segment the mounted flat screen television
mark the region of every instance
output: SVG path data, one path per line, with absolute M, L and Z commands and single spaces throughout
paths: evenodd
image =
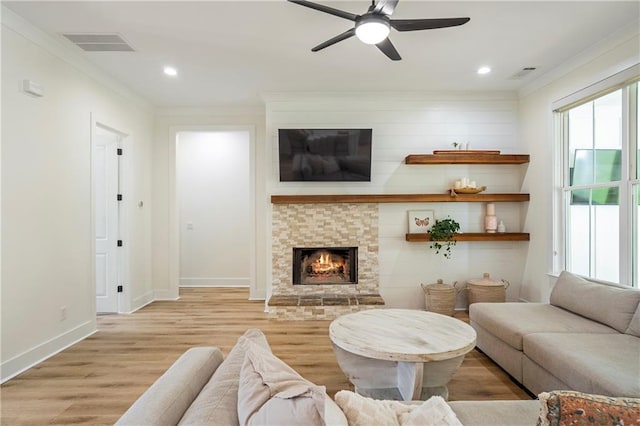
M 318 181 L 371 181 L 371 163 L 372 129 L 279 129 L 278 133 L 279 147 L 279 169 L 281 182 Z

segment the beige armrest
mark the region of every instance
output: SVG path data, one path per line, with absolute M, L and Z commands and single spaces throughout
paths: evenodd
M 180 420 L 187 409 L 223 360 L 223 353 L 217 347 L 196 347 L 188 350 L 178 358 L 172 366 L 149 387 L 134 403 L 116 423 L 116 425 L 176 425 Z

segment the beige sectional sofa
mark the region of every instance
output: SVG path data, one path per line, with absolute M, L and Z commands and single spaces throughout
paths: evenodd
M 294 398 L 302 392 L 299 388 L 300 381 L 288 373 L 298 374 L 292 371 L 279 374 L 290 385 L 282 392 L 288 400 L 278 399 L 278 395 L 272 396 L 259 408 L 261 396 L 259 392 L 254 396 L 246 390 L 246 384 L 256 377 L 246 374 L 247 360 L 258 355 L 258 361 L 269 356 L 270 350 L 265 336 L 256 328 L 247 331 L 224 359 L 221 351 L 214 347 L 200 347 L 189 349 L 147 390 L 139 398 L 119 420 L 117 425 L 197 425 L 212 424 L 218 426 L 246 424 L 248 415 L 257 409 L 257 415 L 263 415 L 261 419 L 251 418 L 252 422 L 259 424 L 312 424 L 347 425 L 347 419 L 337 404 L 326 395 L 323 387 L 310 387 L 315 396 L 306 399 L 308 404 L 314 405 L 319 401 L 323 408 L 322 421 L 318 422 L 317 413 L 312 409 L 309 419 L 299 417 L 306 409 L 303 404 L 289 405 Z M 482 425 L 535 425 L 540 411 L 538 400 L 523 401 L 458 401 L 448 403 L 458 420 L 465 426 Z M 274 403 L 270 413 L 265 413 L 264 406 Z M 261 373 L 263 380 L 268 381 L 267 374 Z M 371 410 L 367 410 L 367 415 L 374 415 Z
M 477 347 L 490 357 L 519 382 L 536 395 L 544 391 L 564 389 L 616 397 L 640 397 L 640 290 L 606 285 L 589 281 L 567 272 L 562 272 L 552 290 L 549 303 L 473 303 L 469 309 L 470 324 L 477 331 Z

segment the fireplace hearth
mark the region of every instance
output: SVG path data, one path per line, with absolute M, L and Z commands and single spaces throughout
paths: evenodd
M 308 248 L 297 248 L 293 247 L 293 279 L 292 281 L 294 285 L 324 285 L 347 284 L 357 284 L 357 247 L 330 247 Z

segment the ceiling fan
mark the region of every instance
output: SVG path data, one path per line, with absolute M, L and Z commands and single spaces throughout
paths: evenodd
M 309 1 L 303 0 L 287 0 L 293 3 L 356 22 L 354 27 L 314 47 L 311 51 L 316 52 L 355 35 L 366 44 L 374 44 L 390 59 L 396 61 L 402 59 L 388 37 L 391 27 L 400 32 L 442 28 L 463 25 L 469 21 L 470 17 L 456 18 L 410 19 L 390 19 L 399 0 L 379 0 L 377 3 L 373 0 L 366 13 L 362 15 L 358 15 Z

